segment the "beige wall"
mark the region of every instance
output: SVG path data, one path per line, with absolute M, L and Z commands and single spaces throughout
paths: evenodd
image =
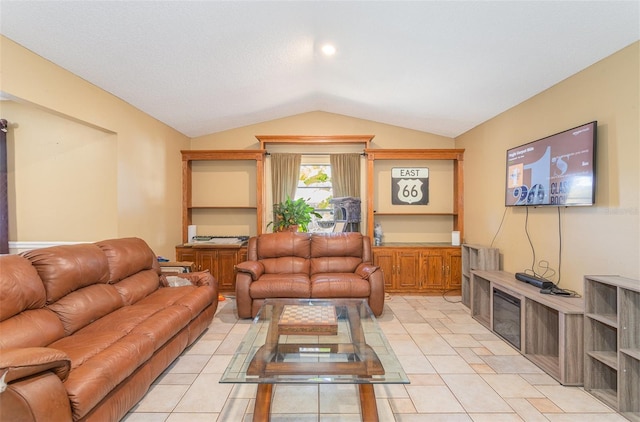
M 454 140 L 450 138 L 371 121 L 325 112 L 316 111 L 297 115 L 192 139 L 191 149 L 255 149 L 260 147 L 255 135 L 375 135 L 369 147 L 386 149 L 399 148 L 454 148 Z M 430 191 L 435 192 L 428 206 L 414 207 L 410 210 L 405 206 L 391 206 L 390 192 L 390 161 L 376 165 L 376 185 L 378 193 L 375 206 L 388 213 L 392 207 L 395 212 L 433 212 L 438 211 L 451 212 L 452 206 L 451 192 L 453 183 L 451 166 L 447 163 L 437 162 L 402 162 L 407 165 L 432 168 L 436 175 L 430 178 Z M 453 224 L 452 217 L 436 219 L 430 218 L 431 225 L 421 218 L 379 217 L 385 231 L 385 242 L 414 241 L 428 241 L 443 242 L 450 241 Z M 349 152 L 362 152 L 364 145 L 341 145 L 297 146 L 276 144 L 267 146 L 270 152 L 330 153 Z M 265 226 L 272 220 L 270 192 L 269 160 L 266 159 L 266 182 L 263 219 Z M 218 189 L 227 189 L 227 193 L 221 192 L 225 196 L 234 197 L 234 190 L 238 189 L 237 178 L 230 175 L 219 175 Z M 361 227 L 362 232 L 366 226 L 366 159 L 361 160 L 361 199 L 364 204 Z M 198 227 L 198 234 L 221 234 L 219 233 L 201 233 L 201 228 L 206 231 L 208 227 L 213 227 L 211 222 L 200 217 L 197 223 L 194 217 L 194 222 Z M 438 177 L 437 169 L 449 165 L 443 177 Z M 443 199 L 437 192 L 447 192 L 447 197 Z
M 449 138 L 370 121 L 322 112 L 311 112 L 196 138 L 191 140 L 115 97 L 0 36 L 0 90 L 17 101 L 11 110 L 0 101 L 0 114 L 9 113 L 11 126 L 9 158 L 14 168 L 10 217 L 16 224 L 11 230 L 11 241 L 92 241 L 107 236 L 138 236 L 146 239 L 158 254 L 174 258 L 174 245 L 181 241 L 181 172 L 180 149 L 242 149 L 259 147 L 255 135 L 284 134 L 373 134 L 373 148 L 465 148 L 465 241 L 488 245 L 496 235 L 494 245 L 502 250 L 505 270 L 516 272 L 530 267 L 532 256 L 524 231 L 524 209 L 507 209 L 503 227 L 498 231 L 505 210 L 503 192 L 506 149 L 594 119 L 599 121 L 598 184 L 597 205 L 591 208 L 560 208 L 563 242 L 561 286 L 582 291 L 582 275 L 589 273 L 621 274 L 639 278 L 639 131 L 638 101 L 639 43 L 627 48 L 453 140 Z M 81 180 L 90 175 L 91 186 L 116 202 L 105 201 L 100 219 L 94 217 L 97 204 L 83 204 L 82 198 L 103 201 L 100 195 L 76 196 L 72 204 L 61 195 L 48 195 L 46 204 L 36 206 L 47 192 L 31 192 L 29 187 L 53 182 L 41 171 L 22 168 L 31 164 L 26 154 L 33 154 L 21 142 L 27 129 L 36 135 L 30 137 L 35 147 L 50 148 L 49 169 L 57 155 L 65 165 L 57 166 L 56 180 Z M 552 268 L 558 268 L 558 225 L 557 208 L 532 209 L 529 218 L 529 229 L 538 260 L 547 260 Z M 91 166 L 74 166 L 70 163 L 88 158 L 79 151 L 69 153 L 49 139 L 42 120 L 73 126 L 74 139 L 64 140 L 71 145 L 82 145 L 82 138 L 106 147 L 106 158 L 97 171 Z M 83 230 L 75 230 L 73 221 L 79 221 Z M 40 126 L 34 133 L 30 126 Z M 52 221 L 51 210 L 57 213 Z M 99 181 L 95 173 L 103 174 Z
M 191 149 L 254 149 L 260 147 L 255 135 L 375 135 L 371 144 L 370 148 L 454 148 L 454 140 L 450 138 L 362 119 L 358 119 L 338 114 L 317 111 L 292 116 L 195 138 L 191 142 Z M 325 146 L 313 151 L 327 152 Z
M 24 107 L 21 111 L 11 109 L 8 161 L 20 166 L 9 176 L 16 184 L 8 188 L 15 195 L 9 211 L 11 221 L 16 223 L 10 232 L 10 241 L 97 241 L 106 236 L 120 237 L 137 236 L 146 240 L 158 255 L 175 257 L 175 245 L 181 240 L 181 168 L 180 149 L 189 149 L 188 138 L 138 110 L 121 100 L 25 49 L 5 37 L 0 37 L 1 91 Z M 105 134 L 106 138 L 90 143 L 109 143 L 108 151 L 104 161 L 97 167 L 82 165 L 80 161 L 91 160 L 96 153 L 94 147 L 81 152 L 77 147 L 83 144 L 87 133 Z M 55 195 L 44 192 L 43 187 L 56 181 L 67 183 L 76 180 L 80 189 L 97 190 L 80 195 L 70 202 L 65 194 Z M 68 131 L 72 136 L 63 140 L 65 146 L 74 145 L 74 149 L 64 148 L 52 134 L 48 139 L 47 123 L 56 115 L 61 126 L 73 122 Z M 55 180 L 33 165 L 32 157 L 38 154 L 33 148 L 48 148 L 47 167 L 50 173 L 55 162 Z M 97 204 L 88 203 L 100 196 L 99 192 L 113 200 L 99 216 L 95 215 Z M 9 113 L 9 103 L 0 102 L 0 114 Z M 81 186 L 87 180 L 91 181 L 90 186 Z M 26 131 L 37 135 L 25 137 Z M 31 186 L 41 186 L 33 192 Z
M 68 241 L 103 239 L 117 237 L 117 139 L 115 135 L 45 111 L 32 106 L 5 100 L 0 104 L 3 118 L 12 123 L 8 133 L 7 148 L 11 153 L 8 162 L 8 197 L 11 210 L 9 224 L 9 238 L 37 242 L 43 240 L 43 233 L 56 237 L 47 240 Z
M 494 246 L 500 248 L 505 271 L 516 272 L 531 268 L 533 256 L 525 232 L 525 209 L 507 208 L 501 230 L 500 223 L 504 213 L 505 153 L 508 148 L 523 144 L 593 120 L 598 120 L 597 183 L 596 205 L 592 207 L 559 208 L 562 238 L 561 286 L 582 292 L 582 277 L 586 274 L 618 274 L 636 278 L 640 276 L 640 244 L 639 206 L 640 184 L 639 53 L 640 43 L 635 43 L 457 138 L 456 147 L 465 148 L 465 214 L 466 242 L 490 245 L 495 235 Z M 529 230 L 536 254 L 536 263 L 544 259 L 556 272 L 560 265 L 558 256 L 559 248 L 558 208 L 537 208 L 529 210 Z

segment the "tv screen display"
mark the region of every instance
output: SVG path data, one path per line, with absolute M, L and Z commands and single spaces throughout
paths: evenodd
M 505 206 L 584 206 L 593 205 L 595 201 L 595 161 L 597 122 L 595 121 L 507 150 Z

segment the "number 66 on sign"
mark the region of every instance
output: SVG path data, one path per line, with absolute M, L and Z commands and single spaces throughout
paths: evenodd
M 412 167 L 406 168 L 392 168 L 391 177 L 392 175 L 392 205 L 428 205 L 428 176 L 429 172 L 428 168 L 420 168 Z

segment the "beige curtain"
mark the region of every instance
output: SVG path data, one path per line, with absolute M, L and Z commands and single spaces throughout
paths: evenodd
M 270 154 L 271 162 L 272 186 L 272 198 L 274 203 L 279 203 L 284 201 L 288 196 L 293 199 L 295 195 L 300 172 L 301 154 L 273 153 Z
M 333 198 L 346 197 L 353 197 L 360 198 L 360 154 L 355 153 L 351 154 L 330 154 L 331 176 L 332 180 L 333 194 Z

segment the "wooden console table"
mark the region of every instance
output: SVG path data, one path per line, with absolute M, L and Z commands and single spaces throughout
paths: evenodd
M 493 290 L 497 289 L 519 299 L 521 304 L 520 313 L 521 327 L 520 332 L 521 346 L 519 351 L 527 358 L 563 385 L 583 385 L 583 362 L 584 358 L 583 327 L 584 304 L 582 299 L 569 297 L 541 294 L 540 289 L 526 283 L 516 280 L 513 274 L 502 271 L 478 271 L 471 271 L 471 316 L 493 332 Z

